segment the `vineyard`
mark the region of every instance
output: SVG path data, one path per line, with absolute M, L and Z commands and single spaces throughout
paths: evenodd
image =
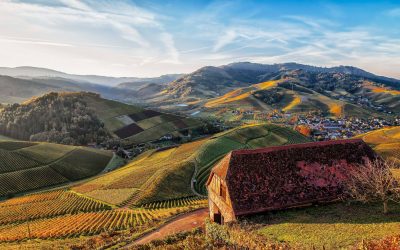
M 0 242 L 11 242 L 26 239 L 54 239 L 98 234 L 102 232 L 108 232 L 124 230 L 129 230 L 132 232 L 139 232 L 158 224 L 174 215 L 201 207 L 207 206 L 207 200 L 194 197 L 187 197 L 179 199 L 168 200 L 150 203 L 131 209 L 113 209 L 110 206 L 69 190 L 58 190 L 49 192 L 41 193 L 13 199 L 0 203 Z
M 35 239 L 56 239 L 95 235 L 104 232 L 124 231 L 141 232 L 157 225 L 180 213 L 207 206 L 208 201 L 204 198 L 195 196 L 191 187 L 192 177 L 196 172 L 194 190 L 205 194 L 203 187 L 212 166 L 229 151 L 240 148 L 253 148 L 258 146 L 279 145 L 296 142 L 305 142 L 306 138 L 289 129 L 271 125 L 254 125 L 237 128 L 218 134 L 213 137 L 180 145 L 181 146 L 147 151 L 125 166 L 87 181 L 71 186 L 69 190 L 63 189 L 14 198 L 0 203 L 0 242 L 13 242 L 28 238 Z M 41 154 L 49 144 L 38 144 L 22 147 L 10 144 L 15 149 L 2 151 L 14 153 L 24 159 L 29 159 L 39 165 L 26 169 L 0 174 L 0 179 L 3 183 L 2 188 L 9 185 L 8 189 L 21 190 L 27 187 L 34 188 L 33 183 L 38 186 L 49 185 L 57 181 L 61 183 L 76 180 L 75 176 L 89 176 L 95 171 L 101 171 L 100 165 L 104 165 L 109 158 L 107 152 L 84 148 L 56 147 L 49 155 L 52 161 L 48 160 L 46 165 L 42 163 Z M 40 180 L 47 183 L 35 183 L 32 178 Z M 1 179 L 4 174 L 12 175 Z M 90 163 L 98 165 L 91 167 Z M 7 192 L 3 188 L 0 192 Z M 24 175 L 19 174 L 24 171 Z
M 27 200 L 23 200 L 30 197 L 13 199 L 0 204 L 0 225 L 11 223 L 20 222 L 42 218 L 46 218 L 68 214 L 75 214 L 81 212 L 87 212 L 111 209 L 112 208 L 104 204 L 68 191 L 57 191 L 36 195 L 34 195 Z
M 102 171 L 110 161 L 112 155 L 110 152 L 92 149 L 46 143 L 34 143 L 19 141 L 5 141 L 0 143 L 0 184 L 0 197 L 5 196 L 11 196 L 15 194 L 66 183 L 92 176 Z
M 198 171 L 196 177 L 196 181 L 194 186 L 197 192 L 205 195 L 207 193 L 205 185 L 212 167 L 226 154 L 232 150 L 247 148 L 253 148 L 273 146 L 306 142 L 310 140 L 293 130 L 275 125 L 260 125 L 258 126 L 249 126 L 239 129 L 235 129 L 231 131 L 225 132 L 207 141 L 196 153 L 196 159 Z
M 219 159 L 232 150 L 243 148 L 253 148 L 305 142 L 309 139 L 290 129 L 272 125 L 253 125 L 238 128 L 215 135 L 214 137 L 184 144 L 178 147 L 146 152 L 124 167 L 72 188 L 75 191 L 98 200 L 121 207 L 135 208 L 144 204 L 156 204 L 153 202 L 173 201 L 192 196 L 191 181 L 196 167 L 197 169 L 194 185 L 195 190 L 202 194 L 206 194 L 205 183 L 212 167 Z
M 201 140 L 195 142 L 184 144 L 179 147 L 147 152 L 130 163 L 126 166 L 73 188 L 76 192 L 80 192 L 96 199 L 102 200 L 111 204 L 122 206 L 134 207 L 139 204 L 162 200 L 166 200 L 192 196 L 193 194 L 190 188 L 190 181 L 194 171 L 193 156 L 196 151 L 206 140 Z M 125 200 L 121 200 L 122 196 Z
M 118 210 L 114 210 L 112 211 L 107 211 L 87 213 L 83 213 L 71 215 L 67 215 L 50 219 L 37 220 L 29 223 L 30 232 L 27 230 L 28 222 L 20 224 L 0 227 L 0 241 L 12 241 L 21 240 L 27 238 L 38 238 L 40 239 L 51 238 L 74 237 L 84 235 L 91 235 L 109 231 L 128 229 L 134 227 L 138 227 L 157 219 L 159 217 L 155 214 L 148 211 Z
M 140 207 L 147 209 L 162 209 L 180 207 L 189 207 L 202 206 L 206 206 L 208 201 L 208 200 L 194 196 L 190 196 L 192 197 L 187 197 L 162 201 L 153 202 L 145 204 L 142 204 Z

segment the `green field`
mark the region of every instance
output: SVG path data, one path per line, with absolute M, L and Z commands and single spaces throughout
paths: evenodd
M 177 133 L 181 130 L 197 127 L 202 124 L 200 121 L 175 115 L 160 113 L 151 115 L 147 114 L 148 110 L 132 105 L 130 105 L 115 101 L 103 99 L 96 96 L 88 95 L 84 97 L 89 107 L 96 111 L 96 113 L 100 120 L 104 122 L 105 126 L 114 136 L 118 137 L 118 130 L 125 128 L 132 124 L 137 125 L 137 128 L 144 130 L 128 132 L 128 136 L 122 138 L 125 144 L 138 144 L 150 141 L 158 140 L 161 137 L 170 133 Z M 131 117 L 137 117 L 137 121 Z
M 0 197 L 9 196 L 21 193 L 62 184 L 74 181 L 98 174 L 106 167 L 112 156 L 111 152 L 91 149 L 89 148 L 60 145 L 48 143 L 35 143 L 19 141 L 2 141 L 0 144 Z
M 382 204 L 356 204 L 348 205 L 341 203 L 301 209 L 295 209 L 273 213 L 266 216 L 255 216 L 249 219 L 256 227 L 260 226 L 262 227 L 258 232 L 262 234 L 268 239 L 279 242 L 286 242 L 295 247 L 312 249 L 314 246 L 318 249 L 337 249 L 354 247 L 356 243 L 360 243 L 363 240 L 381 239 L 393 235 L 398 235 L 400 226 L 400 206 L 397 204 L 391 204 L 391 213 L 385 216 L 382 212 Z

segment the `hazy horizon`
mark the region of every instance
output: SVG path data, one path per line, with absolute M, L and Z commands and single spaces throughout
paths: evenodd
M 356 1 L 317 1 L 311 5 L 294 1 L 282 1 L 278 3 L 271 1 L 196 1 L 192 2 L 172 1 L 126 1 L 28 0 L 22 1 L 0 0 L 0 21 L 4 24 L 0 28 L 0 67 L 30 66 L 51 69 L 72 74 L 124 77 L 152 77 L 166 74 L 189 73 L 204 66 L 217 66 L 240 61 L 269 64 L 291 62 L 327 67 L 343 65 L 355 66 L 375 74 L 400 79 L 400 33 L 398 32 L 400 23 L 400 5 L 394 1 L 365 1 L 361 4 Z

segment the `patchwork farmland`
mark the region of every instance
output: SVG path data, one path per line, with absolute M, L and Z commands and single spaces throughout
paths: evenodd
M 112 156 L 111 152 L 80 147 L 69 146 L 46 143 L 37 143 L 18 141 L 0 141 L 0 181 L 2 184 L 0 188 L 0 197 L 12 196 L 16 194 L 67 183 L 95 175 L 101 172 L 107 165 L 110 161 Z
M 139 107 L 101 98 L 94 95 L 84 95 L 85 100 L 92 109 L 97 111 L 96 113 L 101 121 L 104 122 L 105 126 L 112 134 L 121 139 L 124 139 L 124 143 L 129 144 L 139 144 L 144 142 L 157 140 L 166 134 L 175 133 L 179 134 L 179 131 L 200 126 L 201 122 L 193 119 L 162 113 L 157 111 L 144 109 Z

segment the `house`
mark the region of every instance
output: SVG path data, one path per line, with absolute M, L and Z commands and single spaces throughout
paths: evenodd
M 329 202 L 337 200 L 342 192 L 342 182 L 346 180 L 349 168 L 355 167 L 369 159 L 373 159 L 377 156 L 372 149 L 360 139 L 348 139 L 331 141 L 315 142 L 264 148 L 252 150 L 239 150 L 233 151 L 227 155 L 213 168 L 206 184 L 209 196 L 210 217 L 212 221 L 221 223 L 234 221 L 241 216 L 269 211 L 309 205 L 320 202 Z

